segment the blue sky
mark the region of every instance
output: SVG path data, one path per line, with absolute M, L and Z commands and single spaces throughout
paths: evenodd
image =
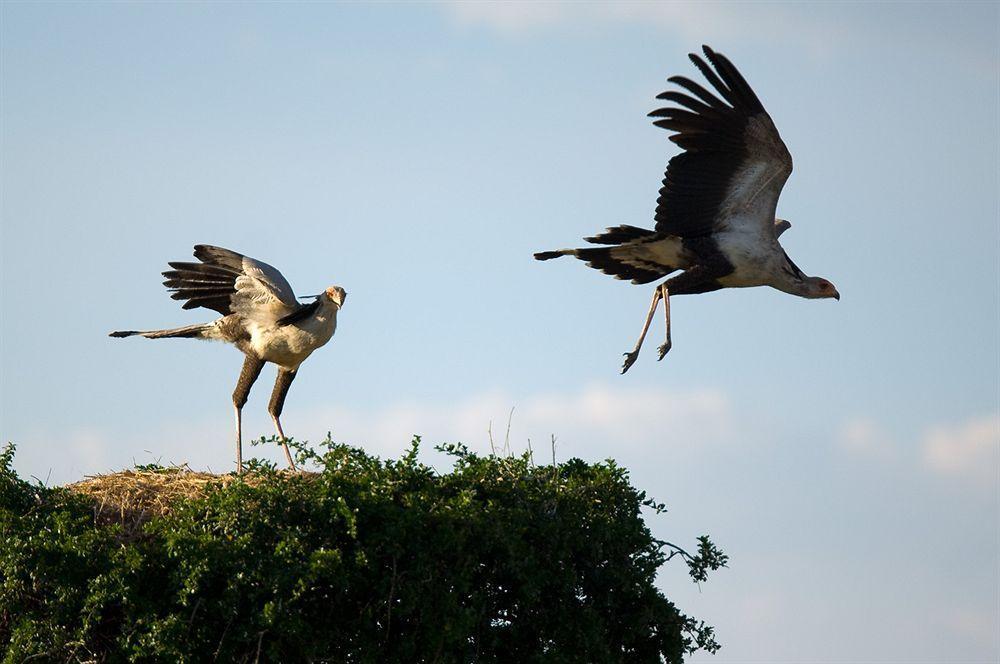
M 225 471 L 232 463 L 230 396 L 242 361 L 234 349 L 206 343 L 108 339 L 110 329 L 180 325 L 208 319 L 205 311 L 182 312 L 159 284 L 166 261 L 187 258 L 194 243 L 220 243 L 279 267 L 300 294 L 338 283 L 350 292 L 335 339 L 302 366 L 282 418 L 288 434 L 313 441 L 326 434 L 394 456 L 414 433 L 487 450 L 490 421 L 499 438 L 512 407 L 511 447 L 547 450 L 554 434 L 558 457 L 615 458 L 672 511 L 653 523 L 658 535 L 685 542 L 706 531 L 733 557 L 731 567 L 695 589 L 678 568 L 660 582 L 681 607 L 717 625 L 724 648 L 714 662 L 993 662 L 999 658 L 1000 236 L 998 229 L 1000 18 L 997 4 L 425 4 L 2 4 L 0 21 L 0 212 L 0 437 L 18 443 L 17 470 L 53 484 L 154 459 Z M 806 301 L 761 288 L 674 299 L 674 350 L 655 363 L 659 326 L 629 375 L 617 376 L 621 354 L 634 343 L 651 293 L 570 262 L 536 263 L 532 251 L 574 245 L 583 236 L 620 222 L 649 227 L 660 179 L 673 147 L 645 117 L 670 75 L 695 73 L 685 56 L 705 42 L 729 56 L 754 86 L 796 159 L 778 209 L 794 226 L 781 240 L 800 268 L 835 282 L 842 301 Z M 274 369 L 265 371 L 245 411 L 247 437 L 271 433 L 265 409 Z

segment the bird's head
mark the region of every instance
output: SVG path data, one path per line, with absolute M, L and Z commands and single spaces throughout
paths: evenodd
M 804 298 L 817 299 L 833 298 L 839 301 L 840 297 L 839 293 L 834 285 L 829 281 L 823 278 L 817 277 L 806 277 L 804 280 L 805 287 L 804 292 L 800 293 Z
M 324 295 L 325 297 L 338 306 L 338 308 L 342 307 L 346 298 L 347 293 L 344 289 L 338 286 L 331 286 L 325 290 Z

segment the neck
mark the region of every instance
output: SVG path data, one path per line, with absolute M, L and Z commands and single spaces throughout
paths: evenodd
M 776 289 L 789 294 L 801 297 L 810 297 L 811 289 L 808 283 L 805 279 L 798 279 L 786 274 L 783 271 L 779 277 L 772 281 L 769 285 Z
M 335 318 L 340 307 L 336 303 L 326 298 L 322 303 L 321 306 L 317 312 L 317 317 L 328 318 Z

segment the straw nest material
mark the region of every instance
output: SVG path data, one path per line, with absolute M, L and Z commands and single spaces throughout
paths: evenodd
M 177 501 L 201 497 L 210 485 L 226 486 L 239 479 L 250 484 L 258 484 L 261 480 L 260 476 L 250 473 L 239 478 L 232 474 L 217 475 L 210 473 L 193 471 L 185 466 L 152 470 L 127 470 L 115 473 L 89 476 L 84 480 L 65 486 L 69 490 L 90 498 L 94 501 L 94 517 L 97 524 L 121 524 L 127 533 L 134 533 L 149 519 L 168 514 Z

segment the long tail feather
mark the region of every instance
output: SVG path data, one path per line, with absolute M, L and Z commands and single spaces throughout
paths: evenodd
M 544 261 L 568 255 L 573 255 L 575 250 L 571 249 L 539 252 L 534 254 L 534 258 L 537 260 Z
M 110 337 L 119 338 L 123 338 L 136 335 L 151 339 L 160 338 L 205 338 L 205 333 L 212 328 L 213 323 L 206 323 L 204 324 L 195 324 L 177 328 L 160 330 L 136 331 L 132 330 L 126 331 L 114 331 L 109 334 Z

